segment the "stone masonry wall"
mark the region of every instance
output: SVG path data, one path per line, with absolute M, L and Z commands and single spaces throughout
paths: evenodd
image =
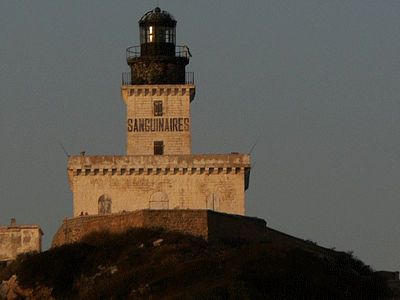
M 8 226 L 0 226 L 0 261 L 12 260 L 15 259 L 18 254 L 26 252 L 35 251 L 41 252 L 42 241 L 41 238 L 43 233 L 38 225 L 10 225 Z
M 264 220 L 257 218 L 238 215 L 225 214 L 221 213 L 217 213 L 213 211 L 208 211 L 208 231 L 210 239 L 219 238 L 231 237 L 244 239 L 259 240 L 266 240 L 265 229 L 267 224 Z
M 78 241 L 84 236 L 92 232 L 101 231 L 105 230 L 111 232 L 122 232 L 133 227 L 142 227 L 146 228 L 157 227 L 161 227 L 207 238 L 208 234 L 207 223 L 207 211 L 203 210 L 142 210 L 128 213 L 120 213 L 107 215 L 87 216 L 76 217 L 63 220 L 63 224 L 53 238 L 52 247 L 58 246 L 64 244 Z
M 203 237 L 209 240 L 213 240 L 223 238 L 238 238 L 261 242 L 268 242 L 288 244 L 325 257 L 333 257 L 337 255 L 337 252 L 275 230 L 267 227 L 265 221 L 259 218 L 220 213 L 208 210 L 142 210 L 136 212 L 98 216 L 87 216 L 65 219 L 59 230 L 53 239 L 52 247 L 80 240 L 85 235 L 96 231 L 107 230 L 113 232 L 122 232 L 133 227 L 142 227 L 146 228 L 157 227 L 162 227 L 168 229 Z
M 82 212 L 94 215 L 99 213 L 99 200 L 104 194 L 110 202 L 109 212 L 114 213 L 147 209 L 209 209 L 221 212 L 244 215 L 245 211 L 245 194 L 250 168 L 250 161 L 248 155 L 233 154 L 229 155 L 206 155 L 114 156 L 70 156 L 68 164 L 69 181 L 74 200 L 74 216 L 78 216 Z
M 136 85 L 165 84 L 185 84 L 185 67 L 188 63 L 188 59 L 185 57 L 172 57 L 154 58 L 152 55 L 150 58 L 144 57 L 140 57 L 128 60 L 128 64 L 131 66 L 131 76 L 132 84 Z

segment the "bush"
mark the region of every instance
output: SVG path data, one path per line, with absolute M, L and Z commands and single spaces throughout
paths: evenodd
M 20 285 L 25 288 L 34 288 L 39 285 L 45 286 L 53 289 L 52 295 L 55 297 L 62 295 L 68 294 L 72 287 L 74 280 L 79 276 L 84 263 L 87 257 L 94 248 L 90 245 L 79 243 L 57 247 L 48 251 L 37 254 L 22 262 L 18 273 Z
M 83 242 L 61 246 L 39 254 L 21 256 L 12 264 L 0 272 L 3 277 L 18 273 L 21 286 L 34 288 L 40 285 L 53 289 L 52 294 L 55 298 L 74 299 L 157 299 L 167 298 L 172 299 L 354 299 L 359 298 L 364 300 L 373 299 L 385 295 L 387 288 L 383 279 L 373 273 L 370 268 L 348 254 L 339 253 L 335 259 L 326 259 L 285 244 L 269 243 L 253 243 L 243 239 L 225 239 L 209 243 L 201 238 L 159 228 L 132 228 L 126 232 L 116 234 L 105 231 L 90 234 L 84 238 Z M 160 238 L 164 240 L 157 248 L 152 243 Z
M 22 253 L 17 255 L 16 259 L 9 264 L 7 266 L 7 262 L 3 262 L 1 267 L 0 270 L 0 283 L 4 280 L 9 280 L 13 274 L 17 275 L 19 274 L 19 270 L 22 262 L 29 259 L 33 256 L 37 255 L 39 253 L 36 251 L 32 251 L 30 252 Z

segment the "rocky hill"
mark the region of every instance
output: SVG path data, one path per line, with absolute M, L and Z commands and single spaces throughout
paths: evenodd
M 7 267 L 3 266 L 0 272 L 1 287 L 0 292 L 0 299 L 205 299 L 364 299 L 387 299 L 389 292 L 386 281 L 350 254 L 338 252 L 335 258 L 325 258 L 288 245 L 268 242 L 256 243 L 243 240 L 223 240 L 208 242 L 200 238 L 175 232 L 169 232 L 163 229 L 145 229 L 135 228 L 121 234 L 101 232 L 91 234 L 78 243 L 61 246 L 39 254 L 24 254 Z

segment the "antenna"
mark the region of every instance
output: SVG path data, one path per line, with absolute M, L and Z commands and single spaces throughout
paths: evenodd
M 58 142 L 66 155 L 67 155 L 68 158 L 69 156 L 67 152 L 59 140 L 58 141 Z
M 257 143 L 259 139 L 260 138 L 258 138 L 251 149 L 249 153 L 249 155 L 250 155 Z

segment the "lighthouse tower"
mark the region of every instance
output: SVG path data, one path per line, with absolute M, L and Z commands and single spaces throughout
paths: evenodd
M 239 154 L 195 155 L 191 154 L 191 128 L 190 105 L 195 95 L 194 74 L 185 72 L 191 56 L 188 47 L 176 45 L 176 26 L 177 22 L 171 14 L 157 7 L 143 16 L 139 21 L 140 35 L 140 45 L 127 48 L 126 57 L 131 72 L 122 74 L 121 94 L 126 106 L 126 155 L 85 156 L 83 152 L 80 156 L 69 156 L 67 169 L 74 200 L 74 217 L 87 214 L 91 216 L 147 210 L 212 210 L 225 213 L 241 215 L 245 215 L 245 191 L 249 186 L 250 166 L 249 154 Z
M 187 46 L 175 46 L 176 21 L 171 14 L 157 7 L 143 16 L 139 21 L 140 33 L 140 46 L 129 47 L 126 52 L 127 62 L 132 72 L 123 75 L 122 96 L 127 105 L 127 155 L 166 155 L 191 154 L 190 102 L 194 100 L 195 88 L 193 80 L 193 73 L 185 73 L 185 67 L 189 62 L 190 53 Z

